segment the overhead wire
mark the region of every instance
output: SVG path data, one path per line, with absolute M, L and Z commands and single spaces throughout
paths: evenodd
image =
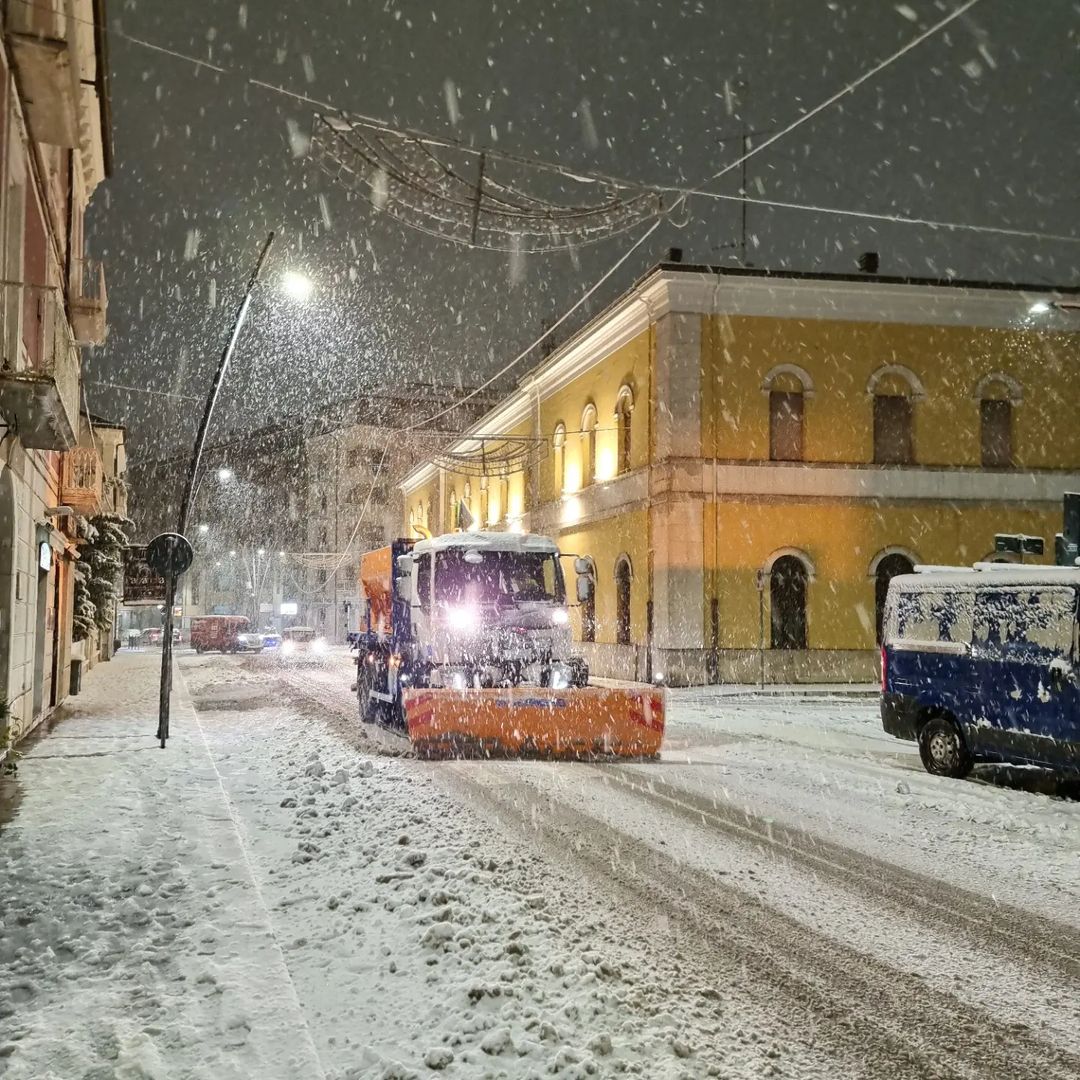
M 593 170 L 584 170 L 492 147 L 471 148 L 521 165 L 547 168 L 572 178 L 584 178 L 672 194 L 740 202 L 787 210 L 841 216 L 937 229 L 1009 236 L 1013 238 L 1072 244 L 1080 243 L 1080 236 L 975 223 L 959 222 L 902 214 L 714 192 L 703 186 L 725 175 L 790 131 L 826 108 L 967 11 L 982 0 L 969 1 L 911 40 L 899 51 L 873 67 L 815 108 L 732 162 L 697 186 L 673 184 L 652 184 Z M 451 149 L 463 146 L 459 141 L 425 132 L 406 126 L 397 126 L 375 117 L 342 109 L 336 104 L 284 86 L 256 78 L 235 67 L 225 67 L 90 19 L 74 16 L 73 21 L 105 30 L 111 36 L 201 68 L 236 78 L 250 86 L 312 106 L 355 118 L 373 126 L 382 126 L 389 132 L 409 135 L 428 145 Z M 36 0 L 10 0 L 27 7 L 40 7 Z M 53 14 L 67 15 L 53 8 Z

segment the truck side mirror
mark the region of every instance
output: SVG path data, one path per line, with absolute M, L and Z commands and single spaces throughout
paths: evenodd
M 399 577 L 406 578 L 411 576 L 413 572 L 414 561 L 412 554 L 402 554 L 397 557 L 396 564 Z
M 576 586 L 577 598 L 579 603 L 583 604 L 589 601 L 593 593 L 593 582 L 591 576 L 583 574 L 577 577 Z
M 574 562 L 575 572 L 579 575 L 591 575 L 592 571 L 592 565 L 589 559 L 581 557 L 576 557 Z

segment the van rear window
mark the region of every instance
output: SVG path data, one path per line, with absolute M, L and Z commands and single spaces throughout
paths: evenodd
M 971 643 L 974 597 L 972 593 L 940 590 L 903 591 L 898 595 L 890 627 L 890 638 L 909 641 Z

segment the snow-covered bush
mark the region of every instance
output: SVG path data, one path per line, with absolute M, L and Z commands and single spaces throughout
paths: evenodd
M 118 582 L 123 566 L 123 553 L 134 525 L 127 518 L 114 514 L 101 514 L 89 519 L 84 528 L 86 540 L 80 551 L 80 561 L 76 564 L 73 624 L 73 640 L 80 641 L 88 637 L 95 626 L 105 631 L 112 625 L 118 593 Z

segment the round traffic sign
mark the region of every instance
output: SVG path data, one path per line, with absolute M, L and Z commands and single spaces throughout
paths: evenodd
M 183 535 L 176 533 L 165 533 L 157 536 L 147 545 L 145 558 L 147 563 L 155 572 L 164 577 L 181 575 L 191 566 L 194 555 L 192 545 Z

